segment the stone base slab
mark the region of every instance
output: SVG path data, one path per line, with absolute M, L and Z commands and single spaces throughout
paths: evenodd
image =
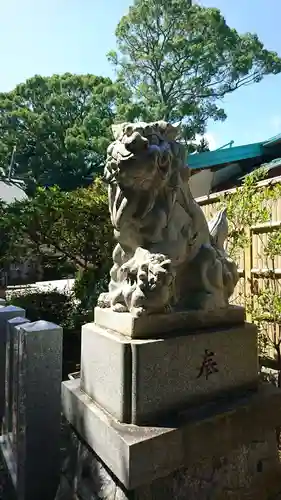
M 133 338 L 154 338 L 158 335 L 162 336 L 173 332 L 177 333 L 182 330 L 185 332 L 215 327 L 223 327 L 241 324 L 245 321 L 245 308 L 238 306 L 230 306 L 225 308 L 207 311 L 201 310 L 194 310 L 175 312 L 164 314 L 156 314 L 134 317 L 129 313 L 121 313 L 115 312 L 110 309 L 95 307 L 95 323 L 104 328 L 116 331 L 126 336 Z
M 120 334 L 99 327 L 92 323 L 82 327 L 81 372 L 81 389 L 92 399 L 120 422 L 138 424 L 152 424 L 188 406 L 230 393 L 257 387 L 258 378 L 257 331 L 254 325 L 246 323 L 237 327 L 192 333 L 164 338 L 136 340 L 128 338 Z
M 259 448 L 258 457 L 252 467 L 261 472 L 266 470 L 267 457 L 263 453 L 264 447 L 262 443 L 268 440 L 269 432 L 273 440 L 274 430 L 281 422 L 281 391 L 269 384 L 261 384 L 258 390 L 234 401 L 214 402 L 182 414 L 180 419 L 166 427 L 139 427 L 132 425 L 120 424 L 91 400 L 80 388 L 79 380 L 71 380 L 62 383 L 62 401 L 64 414 L 81 439 L 99 458 L 106 468 L 126 490 L 132 490 L 153 484 L 160 478 L 165 478 L 171 474 L 181 475 L 183 470 L 188 468 L 193 471 L 192 476 L 195 481 L 197 475 L 195 464 L 207 464 L 206 475 L 210 469 L 208 463 L 219 470 L 227 466 L 228 462 L 221 462 L 221 457 L 226 457 L 235 450 L 241 449 L 234 461 L 244 467 L 242 459 L 248 456 L 248 449 L 255 445 Z M 162 500 L 161 496 L 143 496 L 141 500 L 156 498 Z M 276 467 L 278 459 L 276 446 L 273 453 Z M 268 472 L 275 472 L 273 464 Z M 189 498 L 206 498 L 193 496 L 185 495 Z M 179 496 L 171 496 L 168 498 L 186 498 Z M 239 495 L 239 470 L 237 476 Z M 213 498 L 217 499 L 229 497 L 218 496 Z M 240 498 L 238 495 L 229 498 Z
M 67 447 L 68 456 L 63 467 L 63 472 L 56 500 L 68 500 L 74 498 L 78 500 L 92 500 L 96 498 L 103 500 L 233 500 L 280 500 L 280 496 L 275 494 L 281 492 L 281 473 L 280 466 L 276 452 L 276 442 L 274 431 L 267 431 L 259 440 L 238 447 L 227 455 L 215 460 L 204 460 L 191 466 L 179 469 L 165 477 L 159 479 L 128 492 L 94 452 L 90 450 L 80 437 L 69 429 L 69 435 Z

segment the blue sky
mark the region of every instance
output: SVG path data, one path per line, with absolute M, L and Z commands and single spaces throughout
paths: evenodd
M 10 91 L 15 85 L 36 74 L 48 75 L 66 72 L 98 74 L 113 77 L 113 72 L 106 58 L 106 53 L 115 46 L 114 30 L 121 16 L 127 12 L 130 0 L 0 0 L 1 13 L 0 24 L 0 91 Z M 237 91 L 223 100 L 228 117 L 224 123 L 209 123 L 208 132 L 211 146 L 217 147 L 233 139 L 236 145 L 263 140 L 281 132 L 281 101 L 280 97 L 281 75 L 266 77 L 261 83 Z M 256 32 L 267 48 L 281 53 L 281 37 L 280 32 L 281 0 L 201 0 L 202 5 L 218 7 L 224 15 L 229 25 L 241 32 Z

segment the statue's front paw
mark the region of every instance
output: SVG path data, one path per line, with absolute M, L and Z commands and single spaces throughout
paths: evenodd
M 113 311 L 121 313 L 119 312 L 128 312 L 128 311 L 127 307 L 123 304 L 119 303 L 117 303 L 112 306 Z
M 146 311 L 144 307 L 134 307 L 133 309 L 132 307 L 131 314 L 135 317 L 139 317 L 147 313 L 146 312 Z
M 105 292 L 103 293 L 101 293 L 97 301 L 97 306 L 101 308 L 110 308 L 111 304 L 110 303 L 109 293 Z

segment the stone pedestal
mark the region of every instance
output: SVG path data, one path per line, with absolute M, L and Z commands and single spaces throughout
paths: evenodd
M 75 453 L 76 459 L 67 467 L 63 486 L 56 500 L 64 500 L 64 486 L 72 489 L 80 500 L 89 500 L 95 497 L 108 500 L 183 500 L 187 499 L 208 500 L 253 498 L 266 499 L 281 486 L 281 474 L 274 429 L 281 423 L 281 391 L 272 386 L 259 384 L 258 377 L 257 333 L 255 326 L 244 322 L 239 308 L 231 311 L 237 318 L 233 326 L 227 325 L 225 310 L 223 322 L 211 328 L 193 328 L 186 314 L 172 318 L 161 336 L 155 319 L 141 318 L 136 320 L 120 315 L 120 323 L 110 318 L 110 312 L 98 313 L 98 323 L 85 325 L 82 332 L 81 378 L 74 378 L 62 384 L 62 398 L 64 414 L 74 430 Z M 145 335 L 144 324 L 150 321 L 150 334 Z M 171 332 L 171 323 L 179 327 Z M 198 324 L 200 313 L 195 314 Z
M 86 325 L 82 332 L 81 376 L 63 383 L 62 394 L 64 413 L 74 429 L 78 448 L 77 465 L 73 467 L 72 481 L 76 498 L 83 500 L 205 500 L 265 498 L 274 491 L 277 479 L 281 490 L 281 481 L 274 428 L 281 423 L 281 392 L 269 386 L 263 387 L 258 384 L 257 332 L 254 326 L 245 323 L 244 308 L 227 305 L 239 278 L 237 266 L 224 249 L 228 226 L 225 209 L 208 223 L 201 209 L 192 197 L 185 172 L 184 149 L 176 137 L 179 130 L 163 120 L 153 123 L 124 123 L 113 127 L 114 141 L 108 149 L 103 178 L 108 182 L 109 211 L 116 238 L 108 292 L 100 294 L 95 312 L 95 324 Z M 71 476 L 67 467 L 65 480 Z

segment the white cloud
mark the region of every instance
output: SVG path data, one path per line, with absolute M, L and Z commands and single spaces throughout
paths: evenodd
M 214 150 L 218 148 L 218 143 L 217 139 L 214 134 L 210 133 L 203 134 L 207 141 L 208 141 L 210 150 Z
M 270 123 L 271 121 L 271 125 L 274 131 L 274 132 L 279 133 L 281 130 L 281 115 L 276 115 L 272 117 Z
M 204 137 L 208 142 L 210 150 L 214 150 L 218 148 L 218 141 L 215 135 L 211 133 L 205 133 L 202 137 L 202 135 L 197 134 L 194 142 L 198 145 L 203 136 Z

